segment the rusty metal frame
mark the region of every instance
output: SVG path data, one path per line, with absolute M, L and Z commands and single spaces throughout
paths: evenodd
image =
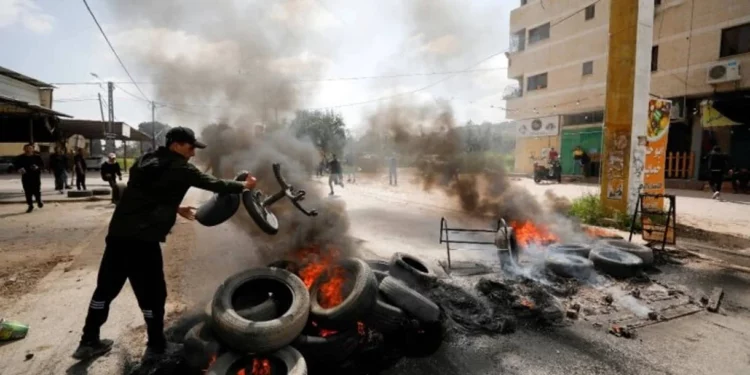
M 441 244 L 445 243 L 446 245 L 447 264 L 449 271 L 451 268 L 450 243 L 459 244 L 497 245 L 494 241 L 474 241 L 454 240 L 450 240 L 449 232 L 488 233 L 493 233 L 495 234 L 502 229 L 504 232 L 508 248 L 509 250 L 511 246 L 508 234 L 508 226 L 504 219 L 499 219 L 495 230 L 489 229 L 474 229 L 454 228 L 450 228 L 445 217 L 441 217 L 439 243 Z

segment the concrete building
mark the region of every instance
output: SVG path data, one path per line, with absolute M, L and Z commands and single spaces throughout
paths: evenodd
M 572 150 L 580 144 L 592 158 L 591 174 L 598 175 L 598 161 L 601 145 L 607 71 L 608 25 L 610 0 L 521 0 L 510 16 L 511 48 L 507 55 L 509 59 L 508 77 L 517 81 L 517 86 L 506 88 L 507 118 L 515 120 L 520 133 L 517 142 L 515 168 L 517 172 L 530 173 L 534 160 L 542 160 L 551 146 L 559 150 L 564 174 L 574 174 Z M 748 112 L 745 108 L 750 108 L 750 73 L 742 73 L 750 68 L 750 0 L 655 0 L 652 58 L 651 96 L 673 100 L 672 121 L 669 132 L 667 167 L 667 178 L 697 179 L 703 175 L 702 156 L 714 145 L 719 145 L 739 166 L 750 167 L 750 137 Z

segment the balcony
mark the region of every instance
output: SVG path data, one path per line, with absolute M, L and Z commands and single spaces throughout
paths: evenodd
M 506 86 L 503 92 L 503 100 L 508 100 L 516 98 L 519 98 L 523 96 L 523 89 L 519 86 L 515 85 Z

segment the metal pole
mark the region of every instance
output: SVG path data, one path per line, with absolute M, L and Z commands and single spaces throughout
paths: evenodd
M 151 104 L 152 120 L 151 124 L 152 128 L 152 150 L 156 150 L 156 142 L 155 121 L 155 104 L 152 100 Z
M 109 139 L 113 131 L 114 112 L 113 103 L 113 96 L 114 84 L 110 81 L 108 84 L 108 113 L 109 117 L 108 128 L 109 137 L 108 137 L 106 142 L 108 150 L 106 151 L 109 153 L 114 152 L 114 139 Z
M 101 121 L 104 122 L 105 120 L 105 118 L 103 110 L 103 105 L 102 100 L 101 93 L 98 93 L 99 107 L 100 105 Z

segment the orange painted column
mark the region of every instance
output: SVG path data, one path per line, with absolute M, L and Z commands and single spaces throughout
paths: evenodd
M 648 118 L 648 105 L 650 85 L 650 68 L 654 11 L 654 0 L 611 0 L 610 9 L 608 65 L 603 150 L 601 173 L 601 200 L 606 208 L 623 213 L 631 213 L 635 206 L 639 189 L 643 182 L 646 146 L 646 126 Z

